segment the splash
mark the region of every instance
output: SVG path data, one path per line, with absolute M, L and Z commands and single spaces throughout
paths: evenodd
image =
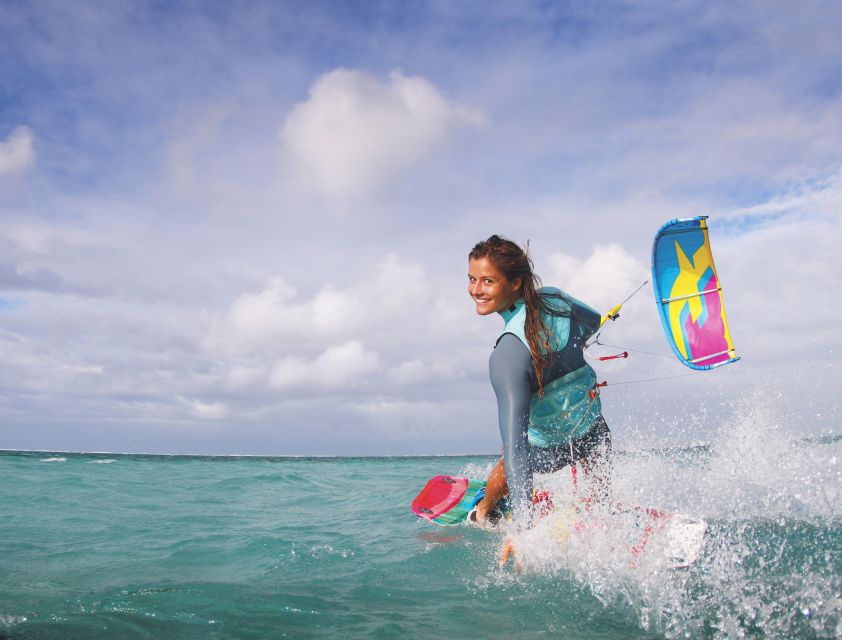
M 532 529 L 515 536 L 522 582 L 545 576 L 564 576 L 584 588 L 604 606 L 631 610 L 642 630 L 670 637 L 781 637 L 842 638 L 842 441 L 835 439 L 809 441 L 795 437 L 786 429 L 787 411 L 766 393 L 747 398 L 722 425 L 709 446 L 617 456 L 612 499 L 627 504 L 638 504 L 704 519 L 708 525 L 703 552 L 696 563 L 686 569 L 672 569 L 669 558 L 654 538 L 644 554 L 629 553 L 640 532 L 633 522 L 595 513 L 588 522 L 574 516 L 574 504 L 562 505 Z M 554 489 L 564 495 L 572 495 L 568 474 L 562 473 L 541 481 L 555 484 Z

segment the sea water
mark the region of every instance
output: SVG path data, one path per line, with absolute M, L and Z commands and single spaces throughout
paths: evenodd
M 522 540 L 520 569 L 497 566 L 502 535 L 466 526 L 439 528 L 413 516 L 409 503 L 430 476 L 445 473 L 481 476 L 491 468 L 493 457 L 281 458 L 203 457 L 15 452 L 0 453 L 0 638 L 658 638 L 837 638 L 842 636 L 842 445 L 841 439 L 794 440 L 779 432 L 744 444 L 736 433 L 727 447 L 703 446 L 679 450 L 618 452 L 614 469 L 614 496 L 628 504 L 645 504 L 706 519 L 709 528 L 700 559 L 687 570 L 645 563 L 606 549 L 564 546 L 556 539 Z M 573 489 L 562 471 L 557 490 Z

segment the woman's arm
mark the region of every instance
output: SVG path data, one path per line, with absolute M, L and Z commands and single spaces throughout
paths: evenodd
M 497 398 L 499 426 L 503 442 L 506 474 L 515 521 L 522 526 L 528 526 L 530 521 L 533 481 L 529 454 L 528 431 L 531 390 L 532 361 L 527 347 L 513 334 L 503 334 L 490 358 L 490 377 Z

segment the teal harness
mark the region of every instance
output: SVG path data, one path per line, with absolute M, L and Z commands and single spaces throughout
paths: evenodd
M 537 391 L 531 394 L 528 439 L 530 444 L 543 448 L 568 444 L 586 434 L 601 415 L 601 404 L 596 389 L 596 378 L 594 370 L 587 363 L 577 369 L 570 371 L 543 384 L 543 395 L 539 397 Z M 588 332 L 578 325 L 574 309 L 562 298 L 544 297 L 545 301 L 554 309 L 563 312 L 564 316 L 545 313 L 542 319 L 552 334 L 549 353 L 556 355 L 567 349 L 582 348 L 570 340 L 571 328 L 573 335 L 581 335 Z M 501 334 L 512 333 L 529 349 L 525 333 L 526 307 L 521 298 L 508 310 L 501 312 L 506 324 Z M 547 287 L 540 289 L 539 294 L 562 294 L 575 304 L 585 305 L 554 288 Z

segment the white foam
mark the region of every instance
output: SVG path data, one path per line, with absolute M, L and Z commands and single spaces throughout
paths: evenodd
M 710 427 L 710 446 L 696 450 L 636 453 L 615 456 L 611 500 L 678 513 L 708 522 L 704 549 L 696 564 L 688 569 L 672 569 L 668 551 L 660 554 L 657 544 L 635 557 L 628 550 L 636 534 L 633 525 L 620 523 L 608 527 L 592 526 L 579 533 L 571 514 L 563 508 L 514 538 L 522 577 L 528 581 L 530 575 L 571 576 L 606 606 L 620 603 L 633 609 L 643 631 L 675 637 L 695 637 L 714 629 L 724 637 L 738 637 L 757 630 L 770 637 L 792 637 L 811 627 L 821 638 L 842 628 L 842 600 L 838 595 L 838 580 L 825 547 L 804 535 L 838 527 L 842 514 L 842 441 L 833 438 L 809 442 L 786 427 L 793 418 L 791 410 L 766 393 L 746 398 L 732 408 L 732 418 Z M 573 492 L 569 470 L 536 478 L 536 484 L 569 499 Z M 798 616 L 782 615 L 784 611 L 801 611 Z

